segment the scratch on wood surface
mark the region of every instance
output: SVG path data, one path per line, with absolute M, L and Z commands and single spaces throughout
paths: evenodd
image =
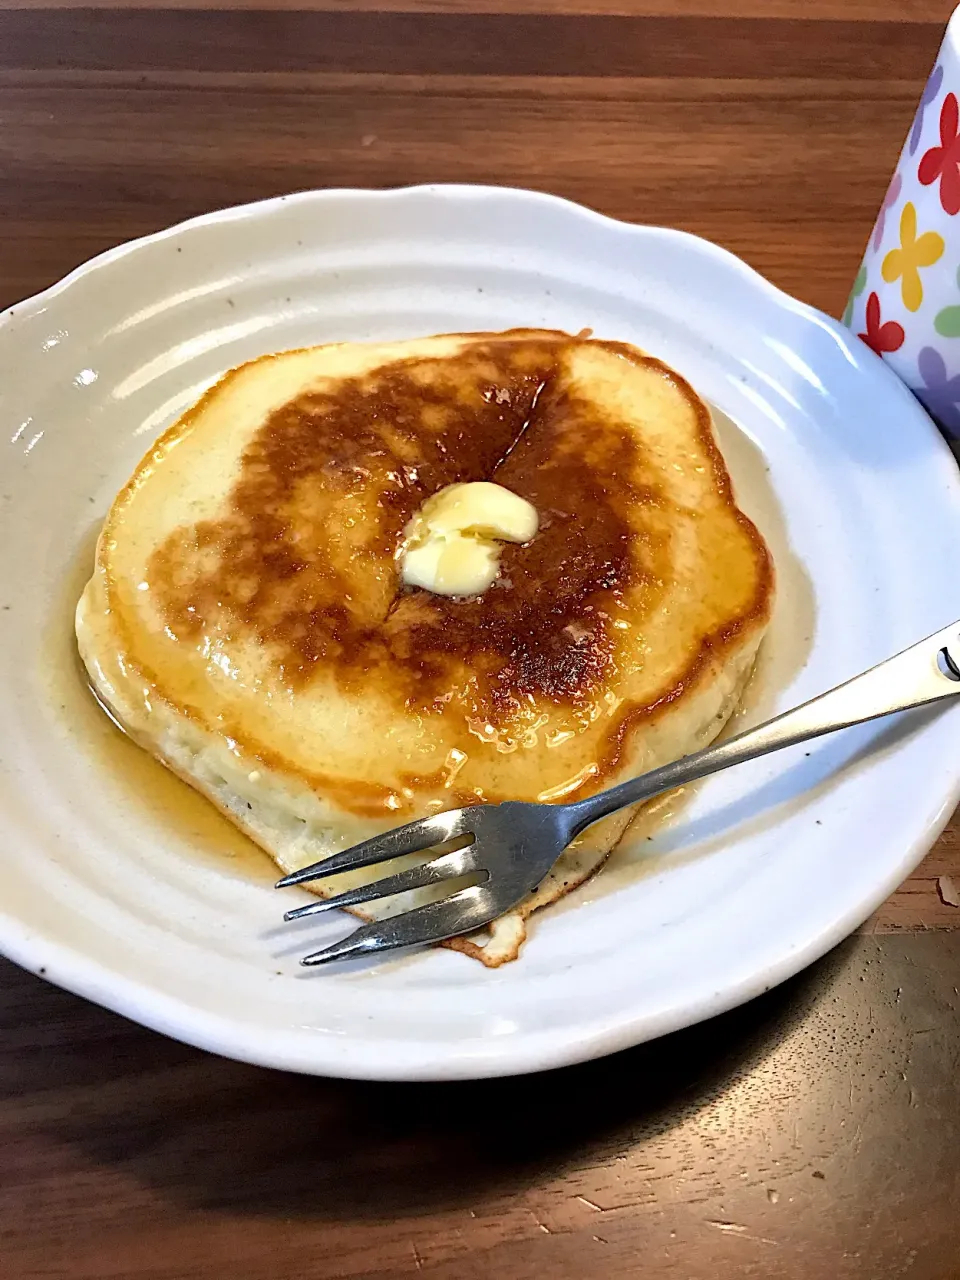
M 758 1236 L 750 1232 L 746 1226 L 721 1220 L 711 1220 L 707 1219 L 705 1224 L 719 1230 L 725 1234 L 737 1235 L 744 1239 L 775 1246 L 779 1243 L 771 1238 Z
M 653 1195 L 644 1197 L 619 1201 L 615 1206 L 600 1210 L 604 1213 L 611 1212 L 615 1208 L 618 1213 L 649 1206 L 654 1200 Z M 705 1202 L 710 1197 L 704 1196 L 701 1201 L 693 1198 L 688 1199 L 689 1204 Z
M 551 1230 L 541 1221 L 535 1211 L 531 1209 L 527 1210 L 533 1218 L 537 1226 L 541 1232 L 548 1235 L 552 1234 Z
M 592 1210 L 600 1213 L 604 1212 L 601 1206 L 582 1195 L 577 1194 L 574 1198 L 578 1200 Z
M 411 1246 L 414 1257 L 416 1268 L 419 1271 L 423 1269 L 423 1260 L 415 1244 L 411 1244 Z

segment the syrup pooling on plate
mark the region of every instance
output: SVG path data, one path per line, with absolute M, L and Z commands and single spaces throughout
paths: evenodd
M 44 688 L 52 709 L 67 735 L 94 765 L 100 802 L 116 813 L 136 811 L 138 822 L 146 822 L 167 854 L 176 849 L 203 864 L 266 885 L 276 879 L 268 855 L 222 815 L 206 799 L 126 735 L 113 717 L 104 714 L 91 692 L 88 674 L 79 659 L 72 621 L 78 597 L 91 573 L 100 526 L 99 522 L 81 539 L 54 596 L 41 651 Z

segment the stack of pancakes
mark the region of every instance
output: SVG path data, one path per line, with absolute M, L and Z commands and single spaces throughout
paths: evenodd
M 708 744 L 736 707 L 770 614 L 773 586 L 772 563 L 759 533 L 736 505 L 705 405 L 676 372 L 627 345 L 534 329 L 496 334 L 449 335 L 388 345 L 333 345 L 263 357 L 230 372 L 157 442 L 115 501 L 100 538 L 96 566 L 76 613 L 80 650 L 97 692 L 133 737 L 223 810 L 289 872 L 417 816 L 468 803 L 573 800 Z M 498 581 L 476 599 L 449 598 L 402 586 L 398 559 L 404 528 L 429 496 L 453 482 L 492 480 L 534 504 L 540 531 L 528 545 L 504 545 Z M 585 880 L 619 839 L 631 815 L 622 812 L 586 831 L 528 902 L 492 926 L 488 942 L 457 940 L 452 944 L 494 966 L 518 954 L 527 915 Z M 383 873 L 377 868 L 331 882 L 329 893 Z

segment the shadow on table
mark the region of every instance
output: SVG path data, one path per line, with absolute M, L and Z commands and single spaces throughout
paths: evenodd
M 516 1193 L 548 1171 L 553 1177 L 576 1165 L 611 1158 L 688 1120 L 764 1060 L 808 1014 L 852 959 L 857 943 L 851 939 L 803 974 L 745 1006 L 687 1030 L 602 1060 L 535 1076 L 473 1083 L 394 1085 L 315 1079 L 267 1071 L 223 1060 L 155 1035 L 32 979 L 24 1007 L 42 1028 L 55 1024 L 72 1046 L 68 1059 L 26 1039 L 2 1074 L 5 1094 L 42 1091 L 51 1137 L 74 1145 L 97 1165 L 112 1165 L 187 1207 L 230 1207 L 246 1212 L 321 1219 L 370 1218 L 476 1204 L 480 1196 Z M 62 1088 L 63 1105 L 51 1101 Z

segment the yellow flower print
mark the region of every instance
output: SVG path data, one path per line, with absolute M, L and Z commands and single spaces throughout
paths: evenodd
M 920 308 L 923 298 L 923 288 L 919 271 L 936 263 L 944 252 L 944 239 L 932 230 L 917 237 L 917 220 L 916 209 L 911 201 L 904 205 L 900 221 L 900 248 L 891 250 L 883 259 L 882 274 L 884 280 L 891 283 L 900 278 L 903 305 L 911 312 L 915 312 Z

